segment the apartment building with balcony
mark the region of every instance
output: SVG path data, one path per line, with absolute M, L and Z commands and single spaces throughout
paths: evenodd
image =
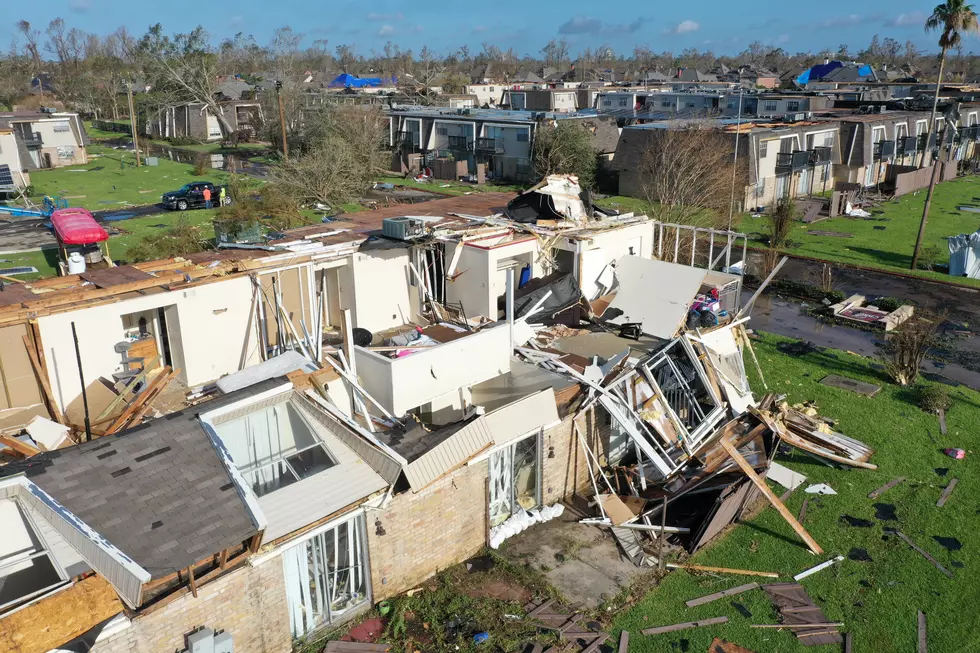
M 21 156 L 22 170 L 53 168 L 86 163 L 88 159 L 86 149 L 87 137 L 78 114 L 53 111 L 16 111 L 0 113 L 0 130 L 10 130 L 15 136 Z

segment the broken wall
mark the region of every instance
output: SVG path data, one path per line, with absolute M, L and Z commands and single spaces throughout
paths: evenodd
M 179 651 L 185 648 L 185 635 L 204 626 L 231 634 L 236 653 L 289 653 L 292 647 L 282 556 L 275 556 L 254 567 L 247 564 L 199 588 L 197 598 L 189 593 L 149 613 L 136 615 L 129 627 L 95 644 L 90 653 L 115 653 Z
M 39 317 L 37 321 L 49 378 L 55 398 L 63 411 L 82 392 L 72 334 L 72 322 L 76 327 L 86 385 L 101 376 L 111 380 L 113 373 L 122 369 L 122 355 L 114 351 L 114 346 L 124 340 L 123 315 L 166 307 L 174 307 L 178 319 L 172 320 L 172 312 L 168 310 L 167 319 L 175 367 L 182 368 L 181 378 L 189 385 L 202 384 L 238 370 L 244 351 L 247 365 L 258 362 L 258 348 L 254 346 L 254 329 L 249 319 L 252 302 L 252 281 L 247 277 L 239 277 L 177 291 L 155 293 L 93 307 Z
M 407 248 L 401 248 L 365 251 L 354 253 L 347 268 L 350 272 L 341 276 L 341 285 L 345 287 L 341 301 L 342 308 L 351 308 L 353 325 L 374 332 L 414 322 L 416 317 L 410 296 L 417 291 L 410 283 L 409 256 L 411 251 Z

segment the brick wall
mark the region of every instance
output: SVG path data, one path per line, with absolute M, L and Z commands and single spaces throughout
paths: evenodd
M 387 598 L 412 588 L 441 570 L 463 561 L 479 552 L 486 544 L 488 461 L 459 468 L 417 494 L 409 490 L 394 496 L 386 510 L 367 512 L 367 527 L 374 600 Z M 561 424 L 544 433 L 542 444 L 542 496 L 544 504 L 550 505 L 577 493 L 592 496 L 591 483 L 582 449 L 572 429 L 571 417 L 567 417 Z M 579 419 L 583 434 L 592 449 L 603 456 L 608 438 L 608 425 L 595 423 L 594 412 Z M 377 536 L 375 520 L 379 520 L 386 534 Z M 554 458 L 548 458 L 553 446 Z
M 285 589 L 285 580 L 281 557 L 276 557 L 256 567 L 245 566 L 199 588 L 197 598 L 188 594 L 153 612 L 136 617 L 129 628 L 95 645 L 91 653 L 130 653 L 136 651 L 151 653 L 170 653 L 185 649 L 185 635 L 203 626 L 218 630 L 227 630 L 232 636 L 236 653 L 288 653 L 292 648 Z

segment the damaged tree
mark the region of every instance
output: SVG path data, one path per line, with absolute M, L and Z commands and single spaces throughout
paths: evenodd
M 889 334 L 886 344 L 882 346 L 885 371 L 899 384 L 905 386 L 914 384 L 919 374 L 925 355 L 936 340 L 938 327 L 945 321 L 947 314 L 933 314 L 922 312 L 907 320 Z
M 571 174 L 577 176 L 580 186 L 585 189 L 594 187 L 597 164 L 597 154 L 592 135 L 587 126 L 579 121 L 565 120 L 561 121 L 543 121 L 538 124 L 534 140 L 533 163 L 536 175 L 543 178 L 555 174 Z

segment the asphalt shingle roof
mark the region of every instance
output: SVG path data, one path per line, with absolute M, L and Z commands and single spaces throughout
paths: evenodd
M 258 530 L 196 415 L 282 384 L 285 379 L 267 381 L 184 411 L 170 414 L 124 432 L 64 449 L 39 454 L 22 463 L 0 468 L 0 476 L 20 471 L 96 531 L 124 552 L 157 579 L 250 538 Z

